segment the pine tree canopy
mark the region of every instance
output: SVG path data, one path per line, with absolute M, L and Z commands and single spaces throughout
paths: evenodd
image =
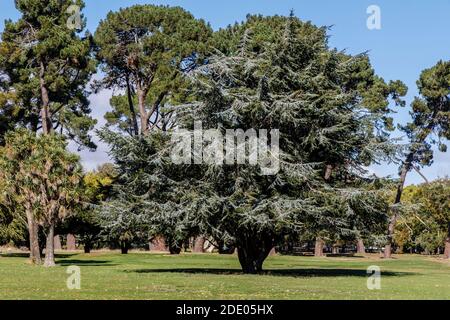
M 203 63 L 208 52 L 208 40 L 212 32 L 211 28 L 202 20 L 196 20 L 190 13 L 179 7 L 172 7 L 148 5 L 136 5 L 116 12 L 110 12 L 105 20 L 102 20 L 95 34 L 95 39 L 97 46 L 97 57 L 107 77 L 98 85 L 113 88 L 121 88 L 127 91 L 126 95 L 120 96 L 124 101 L 118 105 L 114 99 L 112 105 L 114 111 L 106 116 L 110 125 L 118 125 L 119 129 L 135 135 L 139 133 L 145 133 L 152 128 L 159 126 L 164 112 L 163 107 L 166 103 L 175 104 L 180 100 L 185 100 L 184 89 L 187 85 L 182 75 Z M 124 110 L 124 103 L 128 104 L 128 111 Z
M 96 148 L 90 138 L 89 132 L 97 122 L 89 116 L 91 110 L 89 106 L 88 93 L 85 88 L 96 68 L 96 64 L 91 56 L 92 40 L 87 32 L 82 38 L 79 33 L 85 28 L 85 20 L 81 14 L 79 30 L 69 28 L 68 23 L 71 16 L 69 6 L 77 5 L 81 10 L 84 6 L 83 0 L 16 0 L 16 7 L 21 14 L 20 20 L 14 21 L 8 20 L 5 25 L 0 46 L 0 72 L 3 80 L 7 83 L 9 88 L 13 88 L 16 98 L 15 122 L 34 131 L 42 130 L 47 131 L 56 130 L 73 140 L 81 147 Z M 0 108 L 5 107 L 0 103 Z

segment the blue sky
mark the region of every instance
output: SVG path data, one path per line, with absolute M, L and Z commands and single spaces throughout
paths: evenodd
M 108 11 L 142 3 L 174 5 L 181 6 L 193 13 L 197 17 L 208 21 L 215 30 L 237 21 L 242 21 L 248 13 L 268 15 L 278 14 L 287 16 L 292 8 L 299 18 L 312 21 L 316 25 L 333 26 L 330 32 L 330 45 L 350 53 L 357 53 L 368 51 L 376 72 L 386 80 L 400 79 L 409 87 L 408 102 L 418 93 L 415 83 L 423 69 L 433 66 L 437 60 L 450 60 L 450 0 L 435 0 L 431 1 L 415 0 L 308 0 L 232 0 L 222 1 L 200 0 L 169 0 L 161 1 L 139 0 L 87 0 L 84 12 L 88 20 L 88 29 L 94 33 L 99 20 L 105 17 Z M 436 152 L 433 167 L 423 169 L 423 173 L 430 179 L 447 176 L 450 171 L 450 154 Z M 91 98 L 93 113 L 99 120 L 99 126 L 103 123 L 102 116 L 109 107 L 110 92 L 105 91 Z M 369 15 L 366 12 L 368 5 L 378 5 L 381 10 L 381 30 L 369 30 L 365 24 Z M 85 166 L 90 169 L 107 160 L 105 145 L 100 147 L 96 153 L 82 153 Z M 18 16 L 13 0 L 0 0 L 0 30 L 2 30 L 4 20 L 9 18 L 15 20 Z M 384 165 L 371 168 L 379 175 L 397 175 L 397 166 Z M 396 122 L 404 123 L 409 120 L 408 106 L 395 115 Z M 421 177 L 412 171 L 408 179 L 408 184 L 422 182 Z

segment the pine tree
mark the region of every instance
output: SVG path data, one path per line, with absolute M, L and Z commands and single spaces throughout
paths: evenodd
M 94 150 L 95 146 L 90 139 L 88 132 L 95 125 L 95 121 L 89 117 L 90 110 L 85 87 L 95 69 L 95 62 L 90 58 L 91 44 L 90 37 L 88 33 L 82 39 L 78 34 L 84 28 L 85 22 L 80 12 L 80 23 L 78 31 L 67 26 L 71 16 L 69 7 L 75 5 L 81 9 L 85 6 L 82 0 L 43 0 L 16 0 L 16 7 L 22 14 L 21 18 L 15 22 L 7 20 L 2 35 L 0 65 L 3 73 L 7 76 L 9 84 L 15 91 L 20 104 L 24 125 L 35 131 L 41 130 L 45 133 L 57 130 L 76 142 L 80 145 Z
M 191 70 L 204 61 L 211 29 L 203 20 L 196 20 L 190 13 L 179 7 L 172 7 L 148 5 L 137 5 L 115 12 L 110 12 L 105 20 L 101 21 L 95 35 L 97 57 L 107 77 L 98 83 L 99 87 L 116 88 L 125 90 L 125 94 L 114 98 L 112 102 L 113 112 L 107 115 L 108 122 L 133 135 L 145 134 L 152 128 L 160 126 L 161 119 L 167 119 L 168 115 L 163 116 L 163 106 L 168 102 L 172 103 L 183 97 L 183 89 L 187 86 L 181 74 Z
M 85 88 L 96 68 L 95 62 L 91 57 L 92 41 L 88 32 L 82 38 L 79 33 L 85 28 L 86 22 L 81 12 L 84 6 L 83 0 L 16 0 L 15 5 L 21 16 L 17 21 L 6 20 L 0 47 L 0 67 L 2 79 L 6 84 L 8 93 L 14 93 L 13 114 L 10 106 L 5 107 L 1 105 L 2 110 L 7 110 L 9 124 L 8 129 L 15 125 L 28 128 L 34 132 L 42 131 L 45 135 L 55 131 L 63 134 L 81 147 L 86 147 L 93 151 L 96 147 L 88 133 L 94 126 L 96 121 L 89 116 L 91 110 L 89 106 L 88 93 Z M 75 19 L 75 24 L 71 24 L 71 19 Z M 37 228 L 29 228 L 32 233 Z M 35 248 L 31 250 L 37 252 L 39 248 Z M 29 235 L 34 239 L 37 235 Z M 72 8 L 77 8 L 74 13 Z
M 395 226 L 399 215 L 397 208 L 401 201 L 403 190 L 407 175 L 413 169 L 417 170 L 421 166 L 428 166 L 432 164 L 433 154 L 432 146 L 437 144 L 442 152 L 446 152 L 447 148 L 444 140 L 450 138 L 450 61 L 445 62 L 439 61 L 436 65 L 429 69 L 423 71 L 417 83 L 420 96 L 415 98 L 411 106 L 412 108 L 411 114 L 413 121 L 407 125 L 401 128 L 407 135 L 410 142 L 410 147 L 406 154 L 400 169 L 400 176 L 393 208 L 387 233 L 387 243 L 385 247 L 384 254 L 384 258 L 391 258 L 392 245 Z

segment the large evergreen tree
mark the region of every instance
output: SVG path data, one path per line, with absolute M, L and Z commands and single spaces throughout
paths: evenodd
M 134 204 L 139 215 L 148 219 L 152 225 L 163 225 L 167 220 L 176 221 L 178 230 L 199 229 L 200 233 L 236 244 L 243 271 L 249 273 L 261 272 L 263 262 L 271 250 L 283 236 L 302 232 L 309 228 L 332 230 L 351 233 L 354 220 L 371 219 L 375 222 L 374 216 L 384 216 L 387 206 L 376 187 L 366 188 L 371 179 L 364 178 L 364 167 L 395 152 L 384 129 L 393 127 L 388 115 L 390 96 L 400 103 L 399 97 L 405 93 L 405 87 L 399 82 L 386 83 L 374 73 L 366 55 L 351 56 L 328 47 L 326 30 L 300 21 L 291 14 L 291 18 L 250 16 L 247 22 L 219 32 L 214 40 L 218 48 L 223 47 L 222 53 L 210 59 L 208 64 L 191 73 L 197 96 L 197 101 L 177 108 L 177 125 L 193 130 L 195 121 L 201 121 L 205 130 L 212 129 L 253 129 L 280 129 L 280 171 L 272 175 L 263 175 L 261 163 L 254 165 L 231 164 L 221 165 L 203 163 L 179 165 L 171 161 L 172 146 L 169 134 L 154 134 L 142 139 L 128 139 L 107 131 L 101 135 L 112 147 L 112 153 L 120 170 L 122 183 L 120 203 L 130 202 Z M 194 149 L 194 158 L 200 155 Z
M 117 88 L 126 90 L 125 94 L 113 98 L 112 102 L 113 112 L 106 114 L 109 125 L 117 125 L 119 129 L 133 135 L 144 134 L 154 127 L 162 127 L 161 123 L 169 116 L 164 114 L 163 106 L 168 102 L 173 103 L 183 98 L 186 85 L 182 75 L 203 63 L 207 52 L 207 43 L 212 31 L 204 21 L 195 19 L 190 13 L 179 7 L 173 7 L 149 5 L 136 5 L 116 12 L 110 12 L 106 19 L 102 20 L 95 34 L 95 41 L 97 45 L 97 57 L 106 76 L 98 85 L 110 88 Z
M 77 5 L 81 10 L 85 3 L 81 0 L 16 0 L 16 7 L 21 14 L 19 20 L 15 21 L 7 20 L 2 35 L 2 41 L 0 45 L 0 69 L 9 87 L 13 88 L 17 99 L 16 103 L 23 125 L 34 131 L 41 130 L 45 133 L 57 130 L 76 142 L 81 146 L 86 146 L 91 149 L 95 148 L 88 133 L 95 124 L 95 120 L 89 117 L 90 112 L 89 103 L 85 87 L 95 69 L 95 64 L 90 55 L 91 47 L 91 41 L 88 33 L 82 38 L 79 33 L 85 28 L 85 22 L 80 12 L 80 22 L 79 29 L 71 28 L 68 24 L 72 13 L 68 10 L 70 6 Z

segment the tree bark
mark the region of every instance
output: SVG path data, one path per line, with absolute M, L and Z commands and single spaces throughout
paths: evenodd
M 255 274 L 259 273 L 263 271 L 263 264 L 265 260 L 275 245 L 275 242 L 273 238 L 269 236 L 255 236 L 253 237 L 245 237 L 241 238 L 237 241 L 238 257 L 244 274 Z
M 54 238 L 54 249 L 56 250 L 60 250 L 62 249 L 61 240 L 59 235 L 55 235 Z
M 275 247 L 274 248 L 273 247 L 269 253 L 269 256 L 276 256 L 277 255 L 277 251 Z
M 339 246 L 337 245 L 333 245 L 332 250 L 332 254 L 339 254 Z
M 195 238 L 194 242 L 193 251 L 195 253 L 204 253 L 204 246 L 206 239 L 204 237 L 200 236 L 196 238 Z
M 360 254 L 365 254 L 366 252 L 364 242 L 362 239 L 357 239 L 357 253 Z
M 121 254 L 128 254 L 129 248 L 129 243 L 126 241 L 121 241 L 120 245 L 121 247 Z
M 410 152 L 407 158 L 403 165 L 401 170 L 399 184 L 397 188 L 397 192 L 394 205 L 400 204 L 406 179 L 407 174 L 411 168 L 414 155 L 414 152 Z M 393 237 L 394 235 L 395 227 L 398 217 L 398 213 L 396 208 L 391 209 L 393 212 L 390 218 L 387 233 L 387 243 L 385 247 L 384 254 L 384 259 L 390 259 L 392 256 Z
M 324 178 L 326 181 L 330 180 L 333 170 L 333 166 L 331 165 L 327 165 L 325 171 Z
M 146 93 L 143 89 L 139 88 L 138 88 L 137 92 L 138 96 L 139 111 L 140 115 L 141 129 L 141 135 L 146 135 L 148 132 L 148 118 L 149 116 L 146 110 L 145 106 L 145 102 L 147 94 Z
M 169 251 L 171 255 L 176 255 L 180 254 L 182 249 L 182 245 L 180 244 L 176 244 L 174 245 L 169 245 Z
M 48 231 L 47 238 L 45 253 L 45 257 L 44 266 L 47 267 L 53 267 L 57 264 L 55 264 L 54 247 L 54 224 L 51 224 Z
M 39 232 L 39 227 L 35 220 L 32 212 L 31 209 L 26 209 L 27 222 L 28 226 L 30 246 L 30 259 L 33 264 L 41 264 L 42 262 L 40 249 L 39 244 L 39 240 L 38 236 Z
M 447 237 L 445 243 L 444 258 L 446 259 L 450 259 L 450 221 L 448 224 L 448 230 Z
M 128 102 L 131 115 L 131 120 L 133 127 L 133 135 L 135 135 L 135 136 L 139 135 L 139 129 L 138 125 L 136 112 L 134 108 L 134 104 L 133 102 L 131 88 L 129 76 L 127 75 L 126 79 L 127 91 Z
M 71 251 L 75 251 L 76 249 L 76 239 L 74 235 L 72 234 L 68 234 L 66 244 L 67 250 Z
M 162 252 L 166 252 L 169 251 L 168 247 L 167 247 L 165 239 L 161 236 L 157 236 L 150 241 L 149 247 L 150 251 Z
M 319 237 L 317 237 L 316 240 L 315 244 L 315 248 L 314 253 L 315 257 L 323 257 L 324 255 L 323 248 L 324 250 L 324 244 L 323 240 Z

